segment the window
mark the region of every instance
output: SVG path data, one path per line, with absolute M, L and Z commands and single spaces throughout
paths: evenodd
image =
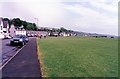
M 2 27 L 1 25 L 1 29 L 2 31 Z
M 5 33 L 7 33 L 7 31 L 2 31 Z

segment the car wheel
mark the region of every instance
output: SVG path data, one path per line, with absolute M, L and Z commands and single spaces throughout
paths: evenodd
M 10 43 L 10 46 L 13 46 L 13 43 Z
M 25 44 L 23 41 L 21 45 L 24 46 Z
M 10 42 L 10 46 L 13 46 L 13 42 Z

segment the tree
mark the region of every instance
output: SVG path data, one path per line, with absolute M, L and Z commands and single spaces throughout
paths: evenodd
M 67 29 L 66 29 L 62 27 L 60 28 L 60 32 L 67 32 Z
M 11 28 L 12 23 L 12 19 L 11 18 L 8 22 L 9 24 L 9 28 Z
M 37 27 L 35 23 L 33 23 L 33 30 L 37 31 Z
M 8 21 L 9 27 L 9 29 L 12 23 L 11 20 L 10 20 L 7 18 L 3 18 L 4 21 Z
M 22 20 L 21 22 L 20 18 L 14 18 L 13 21 L 14 26 L 17 28 L 19 28 L 22 24 Z
M 23 25 L 23 28 L 26 30 L 32 30 L 37 31 L 38 29 L 35 23 L 28 22 L 26 21 L 20 20 L 20 18 L 14 18 L 9 20 L 8 18 L 3 18 L 3 20 L 8 21 L 9 25 L 9 29 L 12 24 L 16 27 L 14 28 L 18 28 Z
M 54 28 L 52 28 L 52 32 L 56 32 L 56 29 Z
M 25 31 L 27 28 L 28 23 L 26 21 L 22 21 L 22 26 L 23 24 Z
M 28 21 L 26 28 L 26 30 L 32 30 L 37 31 L 38 29 L 35 23 L 29 23 Z

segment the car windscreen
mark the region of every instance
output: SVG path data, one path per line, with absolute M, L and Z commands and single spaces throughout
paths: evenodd
M 22 38 L 24 36 L 20 35 L 15 35 L 14 38 Z

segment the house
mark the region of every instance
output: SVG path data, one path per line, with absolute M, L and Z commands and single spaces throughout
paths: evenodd
M 3 33 L 3 20 L 4 19 L 0 18 L 0 33 Z
M 3 19 L 3 32 L 6 34 L 10 33 L 9 32 L 9 26 L 8 21 L 4 21 Z
M 0 38 L 4 38 L 5 36 L 9 35 L 9 25 L 8 20 L 4 20 L 1 16 L 0 19 Z
M 44 37 L 48 36 L 48 32 L 44 31 L 27 31 L 27 35 L 30 36 L 43 36 Z
M 70 36 L 76 36 L 76 34 L 72 32 L 67 32 L 69 33 L 63 32 L 62 32 L 58 35 L 61 36 L 67 37 Z
M 4 38 L 3 29 L 3 20 L 4 19 L 0 18 L 0 38 Z
M 14 25 L 12 23 L 10 30 L 9 28 L 10 34 L 10 35 L 12 38 L 15 34 L 16 30 Z
M 55 37 L 59 36 L 59 32 L 51 32 L 50 31 L 49 36 L 55 36 Z
M 27 33 L 25 29 L 24 30 L 23 26 L 19 27 L 20 28 L 15 28 L 14 24 L 13 26 L 12 24 L 11 27 L 9 30 L 10 31 L 9 35 L 12 37 L 16 35 L 26 35 Z
M 44 31 L 38 31 L 38 33 L 40 36 L 44 36 L 44 37 L 48 36 L 48 32 Z
M 16 28 L 15 34 L 18 35 L 27 35 L 27 31 L 23 28 L 23 26 L 22 26 L 18 28 Z

